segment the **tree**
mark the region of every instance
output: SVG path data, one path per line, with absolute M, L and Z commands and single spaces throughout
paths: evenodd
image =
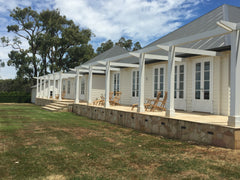
M 0 67 L 4 67 L 5 65 L 5 64 L 0 58 Z
M 30 7 L 22 9 L 18 7 L 17 7 L 10 12 L 10 16 L 16 24 L 8 26 L 7 25 L 8 32 L 12 32 L 16 34 L 17 37 L 13 39 L 12 47 L 19 50 L 17 54 L 16 51 L 10 53 L 10 60 L 9 65 L 13 65 L 17 68 L 16 69 L 21 71 L 22 72 L 17 75 L 23 74 L 25 69 L 27 70 L 27 74 L 29 75 L 29 69 L 30 67 L 32 74 L 30 77 L 35 76 L 37 76 L 39 59 L 38 61 L 37 56 L 37 51 L 39 47 L 37 40 L 42 31 L 42 27 L 40 22 L 39 21 L 39 14 Z M 28 49 L 24 50 L 21 47 L 21 43 L 18 37 L 22 38 L 28 41 L 29 47 Z M 29 66 L 29 68 L 22 68 L 21 66 L 25 66 L 26 61 Z M 23 62 L 19 61 L 19 56 L 25 57 L 24 58 Z M 10 42 L 6 37 L 4 42 L 9 44 L 9 42 Z M 13 57 L 16 55 L 18 57 Z M 21 55 L 19 54 L 24 53 Z
M 113 47 L 114 43 L 113 45 L 113 42 L 110 40 L 106 41 L 105 43 L 101 43 L 101 46 L 96 49 L 98 55 L 99 54 L 100 54 Z
M 41 47 L 39 51 L 43 60 L 45 60 L 47 57 L 49 61 L 49 65 L 51 73 L 54 71 L 64 70 L 68 71 L 69 69 L 86 61 L 92 58 L 94 54 L 93 55 L 93 50 L 92 46 L 88 44 L 91 38 L 92 34 L 89 29 L 80 29 L 79 26 L 75 25 L 72 20 L 67 20 L 65 16 L 61 16 L 59 10 L 53 10 L 51 11 L 47 10 L 40 13 L 40 19 L 43 25 L 44 33 L 41 37 L 40 40 Z
M 1 37 L 2 46 L 10 46 L 14 49 L 9 54 L 9 60 L 7 64 L 16 68 L 18 77 L 27 78 L 32 79 L 34 76 L 47 74 L 54 71 L 65 70 L 67 71 L 77 65 L 90 59 L 94 56 L 94 51 L 89 42 L 93 33 L 88 29 L 80 29 L 80 26 L 75 25 L 73 21 L 68 19 L 60 14 L 59 10 L 47 10 L 39 13 L 31 9 L 31 7 L 22 9 L 18 7 L 11 11 L 10 15 L 15 23 L 14 25 L 7 26 L 8 32 L 13 32 L 17 36 L 11 40 L 6 37 Z M 24 38 L 28 43 L 29 47 L 23 49 L 22 42 Z
M 140 42 L 137 42 L 133 44 L 132 40 L 130 39 L 127 40 L 123 37 L 121 37 L 118 42 L 115 43 L 115 45 L 117 45 L 124 48 L 128 51 L 134 51 L 142 48 L 140 44 Z M 98 54 L 102 53 L 111 48 L 114 46 L 114 43 L 110 40 L 107 41 L 100 44 L 102 45 L 96 49 L 97 53 Z

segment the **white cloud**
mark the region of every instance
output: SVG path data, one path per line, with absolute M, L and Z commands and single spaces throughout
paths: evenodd
M 181 26 L 185 20 L 189 20 L 195 16 L 196 10 L 199 4 L 209 0 L 7 0 L 0 0 L 0 37 L 4 35 L 11 36 L 14 35 L 6 32 L 6 25 L 13 23 L 9 17 L 9 10 L 11 10 L 18 6 L 22 8 L 30 6 L 35 10 L 40 11 L 44 9 L 48 9 L 59 8 L 62 15 L 66 15 L 67 18 L 74 20 L 74 22 L 82 27 L 91 29 L 96 36 L 91 42 L 95 48 L 103 41 L 109 39 L 116 41 L 122 36 L 132 39 L 135 41 L 140 41 L 142 45 L 146 45 L 151 42 Z M 0 70 L 0 75 L 4 78 L 15 77 L 15 72 L 14 68 L 6 67 Z M 8 59 L 7 55 L 11 50 L 4 48 L 0 48 L 0 59 L 6 60 Z
M 196 7 L 202 0 L 154 0 L 150 1 L 144 0 L 101 0 L 103 1 L 93 0 L 89 1 L 85 0 L 55 0 L 56 4 L 55 7 L 60 9 L 61 12 L 69 18 L 72 19 L 77 23 L 91 29 L 97 38 L 102 38 L 107 39 L 118 40 L 121 36 L 125 36 L 137 41 L 148 43 L 154 37 L 160 37 L 165 34 L 172 31 L 181 25 L 183 21 L 193 17 L 194 13 L 192 9 Z

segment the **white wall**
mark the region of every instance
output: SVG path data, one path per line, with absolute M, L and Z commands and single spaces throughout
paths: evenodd
M 186 103 L 186 111 L 192 112 L 193 106 L 193 102 L 194 94 L 193 90 L 194 84 L 193 85 L 194 71 L 193 62 L 200 60 L 211 60 L 212 66 L 212 95 L 211 93 L 212 113 L 215 114 L 228 115 L 229 113 L 230 90 L 229 89 L 229 62 L 230 56 L 229 52 L 223 52 L 220 57 L 212 57 L 200 56 L 189 58 L 185 58 L 183 62 L 185 62 L 185 80 L 186 86 L 185 84 L 186 95 L 185 99 Z M 120 90 L 122 94 L 120 102 L 124 105 L 130 105 L 138 102 L 138 98 L 133 98 L 131 94 L 132 90 L 132 72 L 134 69 L 138 70 L 138 68 L 122 68 L 120 72 Z M 146 64 L 145 69 L 145 92 L 144 94 L 145 98 L 153 98 L 153 91 L 154 87 L 153 84 L 154 68 L 161 65 L 165 65 L 165 81 L 164 85 L 165 87 L 165 91 L 167 91 L 168 83 L 167 70 L 168 66 L 166 61 L 160 61 L 153 64 Z M 110 82 L 111 91 L 113 91 L 113 73 L 111 73 L 111 77 Z

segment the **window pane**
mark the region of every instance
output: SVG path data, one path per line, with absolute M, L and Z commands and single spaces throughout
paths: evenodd
M 204 62 L 204 70 L 210 70 L 210 62 Z
M 200 91 L 195 91 L 195 99 L 200 99 Z
M 160 76 L 160 82 L 163 82 L 164 77 L 162 76 Z
M 209 90 L 209 85 L 210 85 L 209 81 L 205 81 L 204 84 L 204 90 Z
M 184 73 L 184 65 L 180 65 L 180 73 Z
M 162 92 L 163 88 L 163 83 L 160 83 L 160 89 Z
M 208 71 L 209 72 L 204 72 L 204 80 L 209 80 L 210 78 L 210 72 Z
M 197 63 L 196 66 L 196 71 L 201 71 L 201 63 Z
M 204 91 L 204 99 L 208 100 L 210 98 L 209 95 L 209 91 Z
M 160 68 L 160 74 L 163 75 L 164 73 L 164 69 L 162 68 Z
M 196 80 L 200 80 L 201 78 L 201 73 L 200 72 L 196 72 Z
M 196 90 L 200 90 L 200 86 L 201 84 L 198 80 L 195 84 L 195 88 Z
M 181 82 L 179 84 L 179 90 L 183 90 L 184 88 L 184 84 L 185 83 Z
M 179 91 L 179 98 L 183 99 L 184 97 L 184 92 L 183 91 Z
M 180 74 L 180 81 L 184 81 L 184 74 Z

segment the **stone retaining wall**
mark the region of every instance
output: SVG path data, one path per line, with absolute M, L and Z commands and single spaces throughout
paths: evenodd
M 143 132 L 155 134 L 170 138 L 179 139 L 189 141 L 193 141 L 205 144 L 234 149 L 240 149 L 240 129 L 225 126 L 215 125 L 193 122 L 163 117 L 143 114 L 138 113 L 134 112 L 127 112 L 118 110 L 106 109 L 102 107 L 96 107 L 77 104 L 70 105 L 71 111 L 79 115 L 88 117 L 92 119 L 106 121 L 111 123 L 120 125 L 126 127 L 132 128 Z
M 45 99 L 40 98 L 36 98 L 35 103 L 36 105 L 43 106 L 47 105 L 51 103 L 57 102 L 57 100 Z

